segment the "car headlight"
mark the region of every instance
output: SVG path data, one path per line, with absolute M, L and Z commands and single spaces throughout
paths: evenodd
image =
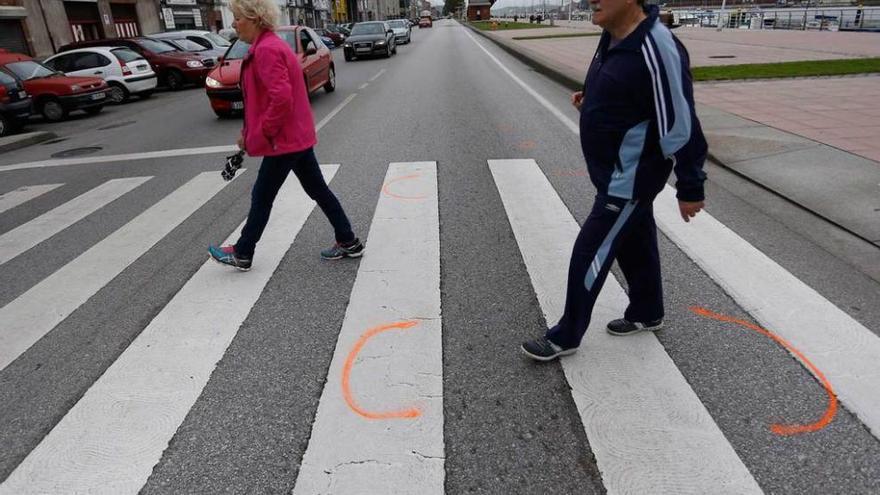
M 204 67 L 203 63 L 200 61 L 194 60 L 190 60 L 192 61 L 187 61 L 186 66 L 192 68 L 200 68 Z
M 344 42 L 344 47 L 347 48 L 351 48 L 352 45 L 351 44 L 346 42 L 345 44 Z
M 206 77 L 206 86 L 207 86 L 211 88 L 218 88 L 222 86 L 222 84 L 218 81 L 210 77 Z
M 77 92 L 81 90 L 82 88 L 78 85 L 72 85 L 70 88 L 72 92 Z
M 377 45 L 383 45 L 387 42 L 385 40 L 381 40 L 374 43 Z

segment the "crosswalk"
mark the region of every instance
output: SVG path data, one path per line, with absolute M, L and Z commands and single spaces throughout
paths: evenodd
M 368 253 L 360 262 L 292 493 L 443 493 L 445 486 L 443 321 L 441 307 L 441 218 L 436 161 L 389 163 L 366 239 Z M 205 261 L 116 359 L 0 484 L 0 495 L 63 493 L 134 494 L 142 490 L 205 388 L 213 372 L 315 208 L 294 179 L 284 184 L 259 247 L 259 261 L 250 272 L 242 273 Z M 581 351 L 562 360 L 562 368 L 603 484 L 609 493 L 762 493 L 761 486 L 657 338 L 649 333 L 624 339 L 608 336 L 600 326 L 623 313 L 627 298 L 620 284 L 609 276 Z M 774 330 L 823 371 L 842 404 L 878 438 L 880 432 L 880 338 L 708 214 L 699 215 L 692 229 L 677 219 L 670 189 L 656 203 L 656 219 L 661 230 L 761 324 Z M 198 174 L 96 244 L 0 308 L 0 374 L 39 341 L 53 338 L 52 330 L 227 187 L 216 171 Z M 579 226 L 534 159 L 506 159 L 487 162 L 542 313 L 549 324 L 561 315 L 569 256 Z M 151 176 L 112 179 L 0 235 L 0 267 L 138 188 L 150 187 Z M 47 184 L 24 187 L 0 196 L 0 215 L 64 186 Z M 321 165 L 329 183 L 342 165 Z M 0 388 L 16 384 L 0 381 Z

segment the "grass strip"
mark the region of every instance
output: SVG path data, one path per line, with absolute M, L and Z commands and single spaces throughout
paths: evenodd
M 712 81 L 754 79 L 844 75 L 876 73 L 880 73 L 880 58 L 859 58 L 855 59 L 846 59 L 753 64 L 693 67 L 692 71 L 695 81 Z
M 599 32 L 590 32 L 588 33 L 577 33 L 557 34 L 547 35 L 525 36 L 513 37 L 512 40 L 535 40 L 544 39 L 565 38 L 588 37 L 595 36 L 599 36 L 603 33 Z
M 508 30 L 527 29 L 550 28 L 554 28 L 557 26 L 552 26 L 540 24 L 519 23 L 499 21 L 497 23 L 497 31 Z M 473 26 L 481 30 L 486 31 L 491 31 L 491 21 L 476 21 L 469 23 Z

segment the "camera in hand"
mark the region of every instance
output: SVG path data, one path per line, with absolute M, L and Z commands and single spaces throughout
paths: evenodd
M 237 171 L 240 169 L 243 162 L 244 150 L 242 150 L 233 155 L 227 156 L 224 169 L 221 173 L 223 180 L 229 181 L 233 179 Z

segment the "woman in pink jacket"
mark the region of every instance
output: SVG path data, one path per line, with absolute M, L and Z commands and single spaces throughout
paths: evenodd
M 251 207 L 239 240 L 234 245 L 219 247 L 210 245 L 209 252 L 216 261 L 244 270 L 250 269 L 255 248 L 268 221 L 273 201 L 290 171 L 294 172 L 308 196 L 316 201 L 334 228 L 336 244 L 320 253 L 323 259 L 337 259 L 362 256 L 365 247 L 354 234 L 345 212 L 323 178 L 313 148 L 317 142 L 311 109 L 301 67 L 291 48 L 273 32 L 279 13 L 274 0 L 230 0 L 229 5 L 234 17 L 234 27 L 241 41 L 252 44 L 241 66 L 241 87 L 244 99 L 244 126 L 237 145 L 251 156 L 264 156 L 252 193 Z

